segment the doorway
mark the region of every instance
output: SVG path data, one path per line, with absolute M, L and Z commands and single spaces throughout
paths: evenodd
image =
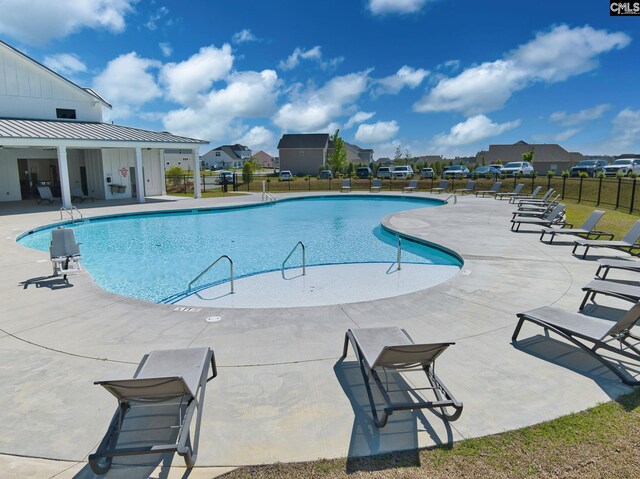
M 137 198 L 137 189 L 136 176 L 136 172 L 135 167 L 129 167 L 130 180 L 131 184 L 132 197 Z

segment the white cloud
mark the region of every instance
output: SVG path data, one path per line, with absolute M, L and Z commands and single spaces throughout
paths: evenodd
M 258 40 L 249 29 L 244 29 L 239 32 L 235 33 L 232 38 L 232 42 L 235 43 L 242 43 L 256 41 Z
M 371 70 L 335 77 L 329 81 L 320 89 L 310 86 L 306 91 L 300 92 L 296 87 L 292 91 L 293 100 L 282 106 L 273 118 L 275 124 L 285 130 L 291 130 L 303 132 L 311 132 L 326 126 L 336 118 L 344 114 L 348 109 L 362 94 L 366 90 L 369 80 L 368 76 Z
M 453 126 L 447 134 L 440 134 L 435 136 L 432 140 L 432 145 L 436 148 L 445 148 L 474 143 L 510 130 L 519 126 L 522 121 L 516 120 L 500 124 L 492 122 L 489 118 L 484 115 L 477 115 Z
M 344 126 L 345 130 L 357 124 L 368 120 L 374 116 L 376 112 L 363 112 L 359 111 L 350 117 Z
M 139 57 L 134 51 L 120 56 L 109 62 L 104 70 L 94 78 L 93 89 L 101 95 L 105 100 L 114 105 L 114 109 L 111 113 L 111 118 L 127 118 L 143 104 L 161 97 L 162 93 L 151 70 L 159 68 L 161 64 L 156 61 Z
M 413 89 L 420 85 L 429 72 L 421 68 L 417 69 L 405 65 L 398 70 L 395 74 L 376 81 L 377 85 L 373 93 L 377 95 L 384 94 L 397 94 L 405 87 Z
M 345 59 L 342 57 L 338 57 L 324 61 L 320 46 L 315 46 L 309 50 L 304 50 L 297 47 L 294 51 L 286 60 L 280 61 L 278 67 L 282 70 L 286 71 L 294 69 L 299 65 L 301 60 L 311 60 L 316 61 L 323 70 L 329 70 L 333 69 Z
M 248 147 L 255 152 L 262 150 L 273 150 L 275 138 L 273 132 L 262 126 L 257 126 L 252 128 L 233 143 L 239 143 Z
M 600 118 L 604 113 L 612 107 L 608 104 L 601 104 L 591 108 L 581 110 L 575 113 L 569 113 L 562 111 L 555 112 L 551 114 L 549 119 L 554 122 L 556 122 L 564 126 L 570 126 Z
M 459 111 L 468 115 L 472 115 L 500 109 L 514 93 L 536 82 L 554 83 L 597 68 L 597 56 L 610 50 L 625 48 L 632 39 L 624 33 L 609 33 L 603 30 L 596 30 L 588 26 L 572 29 L 565 25 L 560 25 L 547 32 L 538 34 L 535 39 L 507 54 L 504 59 L 483 63 L 465 70 L 457 76 L 440 80 L 432 90 L 414 105 L 414 110 L 421 112 L 444 111 Z
M 169 42 L 162 42 L 158 44 L 160 49 L 161 49 L 163 56 L 168 57 L 172 56 L 173 50 L 173 49 Z
M 80 72 L 86 72 L 88 67 L 74 54 L 62 53 L 45 57 L 43 61 L 44 65 L 63 76 L 70 76 Z
M 537 143 L 561 143 L 565 141 L 574 136 L 582 130 L 579 128 L 570 128 L 554 134 L 535 135 L 532 139 Z
M 223 79 L 227 76 L 233 64 L 234 58 L 229 44 L 225 44 L 219 49 L 212 45 L 201 49 L 187 60 L 179 63 L 168 63 L 163 67 L 161 76 L 164 84 L 167 86 L 169 98 L 184 104 L 190 103 L 203 91 L 209 89 L 214 81 Z
M 419 11 L 427 2 L 427 0 L 369 0 L 369 10 L 374 14 L 397 13 L 413 13 Z
M 202 95 L 195 101 L 184 108 L 171 111 L 164 117 L 163 124 L 168 130 L 178 134 L 189 135 L 210 140 L 226 140 L 230 137 L 242 135 L 245 129 L 239 122 L 245 118 L 269 117 L 276 109 L 276 101 L 279 94 L 279 83 L 276 72 L 272 70 L 265 70 L 261 72 L 243 72 L 235 73 L 227 77 L 227 86 L 219 90 L 212 90 Z
M 125 28 L 125 16 L 133 10 L 133 5 L 139 0 L 28 0 L 28 14 L 25 14 L 25 0 L 0 0 L 0 33 L 16 39 L 27 44 L 39 45 L 56 38 L 62 38 L 84 28 L 97 29 L 105 29 L 115 33 L 122 32 Z
M 632 149 L 640 149 L 640 110 L 633 110 L 626 108 L 619 113 L 613 120 L 614 132 L 614 138 L 612 142 L 612 146 L 619 150 Z
M 385 122 L 381 121 L 374 124 L 360 124 L 354 138 L 360 142 L 367 144 L 385 142 L 396 136 L 399 130 L 399 126 L 395 120 Z
M 157 30 L 157 22 L 167 15 L 169 13 L 169 9 L 163 5 L 151 15 L 150 15 L 148 20 L 144 26 L 150 30 Z

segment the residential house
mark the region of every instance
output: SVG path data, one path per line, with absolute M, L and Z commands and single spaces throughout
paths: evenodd
M 364 163 L 368 165 L 373 161 L 373 157 L 374 149 L 364 149 L 359 147 L 359 146 L 344 142 L 345 147 L 347 155 L 347 160 L 354 163 Z M 333 144 L 334 143 L 330 142 L 330 146 L 328 154 L 330 155 L 333 150 Z
M 329 134 L 325 133 L 318 134 L 284 134 L 280 140 L 277 147 L 279 151 L 280 165 L 280 171 L 290 170 L 294 175 L 315 175 L 326 166 L 329 148 L 330 138 Z
M 204 167 L 210 169 L 241 169 L 246 161 L 252 158 L 252 151 L 246 146 L 238 144 L 232 145 L 223 145 L 213 149 L 201 156 L 201 161 Z
M 584 158 L 582 154 L 577 152 L 570 152 L 566 150 L 558 144 L 529 144 L 523 141 L 519 141 L 511 145 L 490 145 L 489 150 L 478 153 L 476 156 L 478 164 L 484 164 L 488 165 L 500 161 L 504 163 L 515 161 L 522 161 L 522 154 L 534 151 L 534 168 L 537 173 L 544 174 L 551 170 L 558 172 L 568 169 Z
M 261 150 L 253 155 L 253 159 L 255 163 L 256 163 L 263 168 L 275 168 L 274 161 L 274 157 L 265 152 Z
M 79 187 L 84 193 L 99 199 L 136 198 L 142 203 L 146 196 L 163 194 L 165 190 L 164 176 L 165 150 L 189 150 L 197 158 L 199 149 L 206 141 L 172 135 L 166 132 L 157 132 L 122 126 L 103 122 L 103 110 L 112 106 L 95 91 L 79 86 L 0 40 L 0 202 L 30 199 L 37 195 L 37 186 L 49 186 L 56 197 L 60 195 L 64 208 L 71 208 L 71 188 Z M 196 175 L 195 196 L 200 196 L 199 179 Z M 194 166 L 194 172 L 199 173 L 199 163 Z
M 188 171 L 193 171 L 195 166 L 194 165 L 194 160 L 193 151 L 188 149 L 167 149 L 164 153 L 164 167 L 165 171 L 170 168 L 174 166 L 180 166 L 183 170 Z

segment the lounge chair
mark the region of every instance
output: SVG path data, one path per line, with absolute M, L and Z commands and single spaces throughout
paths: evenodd
M 193 468 L 197 458 L 202 411 L 207 382 L 215 377 L 217 373 L 213 351 L 209 347 L 172 350 L 155 350 L 144 356 L 132 378 L 98 381 L 94 383 L 102 386 L 117 398 L 119 404 L 105 436 L 94 453 L 89 455 L 89 463 L 95 474 L 105 474 L 110 468 L 114 457 L 143 454 L 177 453 L 184 457 L 187 468 Z M 197 419 L 192 436 L 190 433 L 190 423 L 195 413 Z M 212 372 L 211 377 L 206 378 L 210 365 Z
M 464 188 L 456 189 L 455 188 L 454 193 L 459 194 L 467 194 L 471 193 L 475 190 L 476 182 L 475 180 L 469 180 Z
M 95 199 L 91 196 L 85 195 L 80 186 L 71 186 L 71 200 L 79 200 L 83 203 L 85 199 L 90 199 L 93 203 Z
M 340 191 L 343 192 L 350 192 L 351 190 L 351 188 L 350 179 L 343 179 L 342 182 Z
M 476 198 L 480 193 L 483 197 L 488 194 L 493 195 L 499 192 L 500 188 L 501 188 L 502 182 L 495 182 L 490 190 L 485 190 L 475 192 Z
M 542 197 L 538 198 L 527 198 L 517 201 L 519 207 L 526 205 L 542 205 L 546 204 L 550 201 L 549 199 L 555 192 L 554 188 L 550 188 Z
M 518 183 L 512 192 L 498 193 L 495 194 L 494 197 L 497 200 L 501 200 L 504 198 L 511 198 L 511 197 L 519 195 L 521 191 L 524 187 L 524 183 Z
M 634 303 L 640 301 L 640 286 L 631 285 L 626 283 L 620 283 L 612 281 L 607 281 L 599 279 L 595 279 L 583 287 L 582 290 L 586 292 L 579 309 L 582 310 L 586 305 L 589 300 L 594 301 L 596 294 L 602 294 L 611 296 Z
M 60 197 L 54 197 L 49 186 L 39 186 L 37 188 L 39 196 L 36 203 L 40 204 L 44 201 L 48 201 L 51 205 L 55 200 L 60 200 Z
M 605 211 L 599 210 L 594 210 L 579 228 L 560 228 L 544 227 L 541 232 L 540 241 L 542 241 L 546 233 L 550 235 L 549 245 L 553 242 L 555 235 L 572 235 L 583 236 L 587 238 L 594 236 L 595 237 L 608 236 L 611 240 L 614 235 L 610 233 L 594 230 L 595 227 L 598 222 L 605 213 Z
M 535 188 L 530 195 L 519 195 L 511 196 L 509 199 L 509 203 L 511 204 L 515 203 L 529 199 L 534 199 L 540 191 L 542 187 L 539 185 L 535 187 Z
M 435 360 L 445 349 L 454 343 L 415 344 L 406 331 L 397 327 L 351 329 L 346 332 L 342 358 L 346 358 L 349 341 L 352 346 L 359 364 L 368 395 L 374 420 L 378 427 L 384 427 L 390 415 L 397 410 L 409 410 L 426 408 L 439 409 L 444 418 L 450 421 L 456 420 L 462 412 L 463 404 L 455 399 L 435 374 Z M 425 372 L 436 400 L 431 400 L 418 396 L 417 390 L 411 389 L 407 391 L 416 400 L 400 403 L 392 402 L 389 392 L 379 375 L 386 377 L 389 371 L 411 370 L 421 369 Z M 371 389 L 370 379 L 374 380 L 385 402 L 381 417 L 378 416 Z M 452 408 L 451 413 L 445 408 Z
M 403 188 L 403 192 L 412 192 L 418 188 L 418 180 L 410 180 L 408 185 Z
M 449 180 L 444 179 L 439 181 L 438 187 L 432 187 L 430 190 L 431 193 L 435 192 L 440 193 L 447 190 L 448 186 Z
M 631 250 L 640 248 L 640 244 L 637 243 L 640 238 L 640 219 L 634 225 L 621 240 L 592 240 L 579 238 L 575 240 L 575 244 L 572 253 L 575 255 L 578 246 L 582 246 L 585 248 L 582 257 L 584 260 L 590 247 L 601 247 L 617 249 L 625 251 L 625 250 L 632 255 Z
M 602 349 L 636 361 L 640 361 L 640 351 L 637 346 L 629 342 L 628 337 L 637 342 L 640 338 L 630 332 L 633 327 L 640 319 L 640 304 L 636 304 L 617 322 L 612 327 L 610 322 L 604 321 L 581 314 L 573 313 L 554 307 L 544 307 L 517 314 L 519 319 L 511 340 L 515 342 L 525 320 L 530 321 L 543 327 L 545 331 L 553 331 L 591 355 L 615 374 L 626 384 L 635 386 L 640 385 L 640 381 L 632 379 L 620 370 L 617 363 L 597 353 L 598 349 Z M 620 348 L 609 343 L 617 340 L 620 344 Z
M 79 273 L 81 270 L 79 262 L 82 258 L 79 245 L 76 241 L 73 229 L 60 227 L 51 231 L 51 240 L 49 250 L 53 268 L 53 276 L 57 276 L 62 275 L 66 281 L 67 275 Z
M 595 274 L 596 277 L 603 280 L 605 279 L 611 269 L 619 269 L 631 271 L 636 272 L 640 272 L 640 261 L 636 261 L 619 259 L 606 258 L 602 258 L 598 260 L 599 266 Z M 604 269 L 604 273 L 600 274 Z
M 534 217 L 525 217 L 515 218 L 511 220 L 511 231 L 519 231 L 519 229 L 522 224 L 539 226 L 545 227 L 549 227 L 553 224 L 567 224 L 564 221 L 564 212 L 565 204 L 558 204 L 553 210 L 543 217 L 538 218 Z
M 524 205 L 513 212 L 513 218 L 516 218 L 517 216 L 524 217 L 542 217 L 549 213 L 558 203 L 557 198 L 547 204 L 537 206 L 531 205 Z
M 370 192 L 374 192 L 375 191 L 380 192 L 381 190 L 382 184 L 380 179 L 373 179 L 371 184 L 370 191 Z

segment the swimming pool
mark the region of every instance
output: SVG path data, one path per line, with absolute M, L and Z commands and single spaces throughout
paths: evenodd
M 84 259 L 82 263 L 97 284 L 111 292 L 153 302 L 173 302 L 183 297 L 191 281 L 222 254 L 233 258 L 236 278 L 280 270 L 282 263 L 299 240 L 305 244 L 307 265 L 322 265 L 360 263 L 395 263 L 397 248 L 396 236 L 380 227 L 380 220 L 391 213 L 411 209 L 438 206 L 441 202 L 415 198 L 389 197 L 328 196 L 286 200 L 271 204 L 216 210 L 194 210 L 157 214 L 142 214 L 96 219 L 72 225 Z M 403 241 L 402 263 L 446 265 L 460 267 L 461 263 L 457 257 L 442 250 L 412 241 Z M 21 245 L 47 251 L 50 240 L 50 229 L 42 229 L 18 238 Z M 193 287 L 200 288 L 228 280 L 228 265 L 218 264 Z M 294 254 L 288 263 L 287 267 L 300 267 L 300 254 Z

